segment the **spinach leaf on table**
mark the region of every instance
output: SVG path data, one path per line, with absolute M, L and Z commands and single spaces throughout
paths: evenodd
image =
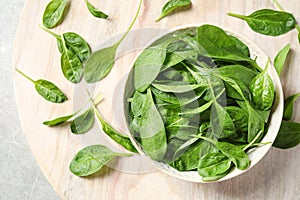
M 273 146 L 278 148 L 285 149 L 291 148 L 297 146 L 300 142 L 300 125 L 299 123 L 283 121 L 280 128 L 277 136 L 273 144 Z
M 295 18 L 292 14 L 285 12 L 281 11 L 277 11 L 269 9 L 264 9 L 256 11 L 255 12 L 248 16 L 240 15 L 241 14 L 228 13 L 228 15 L 234 17 L 239 18 L 246 21 L 252 30 L 261 34 L 273 36 L 276 36 L 284 34 L 295 28 L 296 22 Z
M 156 20 L 156 22 L 160 21 L 161 19 L 177 10 L 180 8 L 182 8 L 186 7 L 191 6 L 192 2 L 189 0 L 169 0 L 163 7 L 161 13 L 161 15 Z
M 113 66 L 115 61 L 115 57 L 117 49 L 122 42 L 128 34 L 137 19 L 142 4 L 142 0 L 139 1 L 138 9 L 134 18 L 124 35 L 114 44 L 113 45 L 99 50 L 95 52 L 91 55 L 87 61 L 85 66 L 83 76 L 84 74 L 84 79 L 89 83 L 93 83 L 97 82 L 101 80 L 107 76 L 111 70 Z
M 32 79 L 18 69 L 15 70 L 22 75 L 24 77 L 33 83 L 35 86 L 36 91 L 45 99 L 48 101 L 55 103 L 62 103 L 66 101 L 67 99 L 67 97 L 65 95 L 57 86 L 50 82 L 46 80 L 41 79 L 37 80 L 36 81 Z
M 94 145 L 86 147 L 78 152 L 74 157 L 69 166 L 70 171 L 74 174 L 81 177 L 85 177 L 93 174 L 97 172 L 101 169 L 107 164 L 114 158 L 116 157 L 127 156 L 132 156 L 132 154 L 117 153 L 102 145 Z
M 288 44 L 280 50 L 276 56 L 274 60 L 274 66 L 279 76 L 280 76 L 286 61 L 286 59 L 290 51 L 290 44 Z
M 49 28 L 53 28 L 59 24 L 63 19 L 64 15 L 68 5 L 67 6 L 68 2 L 67 0 L 51 0 L 48 4 L 44 12 L 43 17 L 43 23 L 45 27 Z
M 87 0 L 85 0 L 86 4 L 87 7 L 90 13 L 95 17 L 100 18 L 104 18 L 104 19 L 108 18 L 108 15 L 104 13 L 96 8 Z
M 43 122 L 43 124 L 48 126 L 51 127 L 60 125 L 66 123 L 67 121 L 73 117 L 74 117 L 75 114 L 73 114 L 69 115 L 60 117 L 47 121 Z
M 300 93 L 298 93 L 296 94 L 291 96 L 286 99 L 284 103 L 284 110 L 283 119 L 286 120 L 291 120 L 293 114 L 294 104 L 296 100 L 300 97 Z

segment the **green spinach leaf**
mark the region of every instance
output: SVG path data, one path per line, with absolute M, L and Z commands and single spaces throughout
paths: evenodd
M 298 93 L 296 94 L 291 96 L 286 99 L 284 103 L 284 110 L 283 119 L 286 120 L 291 120 L 293 113 L 294 104 L 296 100 L 300 97 L 300 93 Z
M 104 19 L 108 18 L 108 15 L 97 9 L 87 0 L 85 0 L 87 7 L 90 13 L 95 17 L 100 18 L 104 18 Z
M 44 12 L 43 17 L 43 23 L 45 27 L 49 28 L 53 28 L 59 24 L 63 19 L 65 10 L 66 10 L 68 2 L 67 0 L 51 0 L 48 4 Z
M 156 22 L 160 21 L 163 18 L 173 12 L 179 9 L 179 8 L 191 6 L 192 2 L 189 0 L 170 0 L 163 6 L 162 11 L 160 17 L 156 19 Z
M 72 133 L 77 134 L 81 134 L 85 133 L 89 130 L 90 130 L 94 123 L 94 112 L 93 108 L 90 108 L 81 115 L 77 117 L 72 121 L 70 126 L 71 130 Z
M 286 59 L 290 51 L 290 44 L 287 44 L 284 48 L 279 51 L 274 60 L 274 65 L 277 72 L 279 76 L 280 76 L 286 61 Z
M 273 146 L 278 148 L 285 149 L 291 148 L 297 146 L 300 142 L 300 125 L 299 123 L 283 121 L 280 128 L 279 132 L 274 143 L 273 142 Z

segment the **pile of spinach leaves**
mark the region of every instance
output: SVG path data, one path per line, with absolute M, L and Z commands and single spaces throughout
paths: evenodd
M 267 131 L 267 125 L 275 94 L 274 85 L 267 72 L 269 64 L 262 70 L 250 56 L 249 48 L 236 37 L 229 34 L 220 28 L 212 25 L 203 25 L 196 28 L 183 29 L 169 34 L 154 43 L 140 54 L 136 61 L 132 72 L 134 89 L 128 101 L 128 114 L 127 118 L 130 129 L 135 138 L 141 145 L 144 151 L 151 159 L 168 164 L 179 171 L 197 171 L 204 181 L 212 181 L 217 180 L 225 176 L 236 167 L 241 170 L 247 169 L 251 163 L 247 154 L 248 150 L 258 145 Z

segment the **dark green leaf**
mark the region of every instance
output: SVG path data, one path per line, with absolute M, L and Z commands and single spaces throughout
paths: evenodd
M 87 0 L 85 1 L 88 9 L 91 14 L 95 17 L 100 18 L 104 18 L 104 19 L 108 18 L 108 15 L 97 9 Z
M 64 48 L 64 51 L 61 56 L 61 65 L 62 71 L 66 79 L 73 83 L 79 83 L 82 77 L 83 73 L 83 69 L 82 64 L 80 60 L 77 56 L 77 55 L 72 52 L 73 51 L 66 49 L 68 48 Z
M 199 175 L 203 177 L 215 177 L 219 175 L 223 174 L 228 171 L 231 167 L 231 160 L 225 156 L 225 155 L 220 152 L 215 152 L 204 155 L 203 158 L 202 156 L 199 162 L 198 171 Z
M 268 74 L 268 63 L 267 65 L 263 72 L 262 72 L 255 77 L 254 78 L 251 83 L 249 88 L 251 92 L 253 97 L 253 101 L 258 109 L 263 110 L 268 110 L 272 107 L 274 99 L 275 93 L 274 85 L 272 80 Z
M 289 13 L 285 12 L 272 10 L 268 9 L 263 9 L 261 10 L 255 11 L 255 12 L 248 16 L 241 15 L 237 14 L 229 13 L 229 16 L 236 17 L 245 20 L 253 31 L 266 35 L 275 36 L 281 35 L 286 33 L 295 28 L 296 22 L 296 21 L 293 15 Z
M 93 108 L 91 108 L 89 109 L 81 115 L 75 118 L 72 122 L 70 126 L 72 133 L 77 134 L 81 134 L 85 133 L 89 130 L 90 130 L 94 123 L 94 112 Z
M 283 121 L 280 128 L 279 132 L 274 143 L 273 142 L 273 146 L 278 148 L 285 149 L 291 148 L 297 146 L 300 142 L 300 123 L 290 122 Z
M 97 172 L 98 171 L 114 158 L 116 157 L 123 156 L 131 156 L 131 154 L 127 154 L 117 153 L 102 145 L 93 145 L 85 148 L 81 150 L 76 154 L 71 162 L 69 167 L 71 172 L 78 176 L 83 177 L 91 175 Z
M 233 106 L 230 106 L 226 107 L 226 110 L 230 116 L 235 126 L 237 132 L 247 133 L 248 131 L 248 113 L 242 109 L 238 107 Z
M 189 0 L 170 0 L 163 6 L 160 17 L 156 19 L 157 22 L 163 18 L 164 17 L 170 14 L 171 13 L 172 13 L 180 8 L 189 6 L 193 3 Z
M 151 159 L 155 160 L 159 160 L 163 159 L 164 156 L 167 149 L 166 136 L 166 134 L 164 124 L 160 115 L 153 101 L 151 91 L 149 88 L 147 91 L 147 98 L 145 104 L 146 105 L 140 121 L 140 133 L 142 145 L 145 152 Z
M 274 65 L 277 72 L 279 76 L 280 76 L 287 58 L 288 54 L 290 51 L 290 44 L 287 44 L 284 48 L 279 51 L 274 60 Z
M 236 46 L 244 56 L 249 57 L 250 57 L 250 51 L 247 45 L 244 44 L 241 40 L 234 36 L 230 35 L 228 36 L 235 42 Z
M 248 168 L 250 164 L 250 160 L 247 154 L 239 147 L 235 145 L 225 142 L 216 142 L 216 145 L 219 150 L 235 164 L 238 169 L 243 170 L 247 169 Z
M 67 7 L 67 0 L 51 0 L 47 6 L 44 12 L 43 17 L 43 23 L 45 27 L 49 28 L 53 28 L 59 24 L 62 20 L 64 16 L 64 13 Z
M 264 131 L 265 120 L 264 119 L 260 114 L 247 103 L 248 112 L 249 116 L 248 123 L 248 137 L 247 141 L 250 142 L 261 132 L 263 133 Z
M 120 133 L 116 130 L 108 123 L 103 119 L 97 110 L 96 111 L 95 109 L 97 118 L 101 124 L 102 128 L 102 129 L 109 137 L 120 145 L 122 146 L 127 150 L 134 153 L 138 153 L 138 152 L 132 143 L 130 139 L 126 136 Z
M 291 120 L 293 114 L 294 104 L 296 100 L 300 97 L 300 93 L 298 93 L 296 94 L 291 96 L 286 99 L 284 103 L 284 110 L 283 119 L 286 120 Z

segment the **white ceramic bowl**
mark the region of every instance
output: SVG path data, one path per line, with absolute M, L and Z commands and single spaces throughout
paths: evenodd
M 282 119 L 284 102 L 283 93 L 281 83 L 277 73 L 272 63 L 268 72 L 273 81 L 275 88 L 276 95 L 269 121 L 268 130 L 267 134 L 264 137 L 261 142 L 269 142 L 273 143 L 276 138 L 277 134 L 279 130 Z M 150 159 L 143 151 L 142 147 L 135 139 L 130 133 L 129 136 L 134 145 L 142 156 L 146 156 L 150 162 L 156 166 L 160 170 L 172 176 L 183 180 L 200 183 L 209 183 L 203 181 L 201 177 L 197 171 L 185 172 L 180 172 L 175 169 L 164 163 L 155 161 Z M 270 148 L 271 148 L 272 144 L 269 144 L 256 148 L 248 152 L 249 157 L 251 161 L 251 164 L 247 170 L 239 170 L 236 168 L 226 176 L 218 180 L 212 182 L 218 182 L 230 179 L 246 172 L 254 166 L 266 155 Z M 268 56 L 253 42 L 244 36 L 240 34 L 221 27 L 224 30 L 229 34 L 234 36 L 238 38 L 246 44 L 249 48 L 251 54 L 251 58 L 257 58 L 258 65 L 264 68 L 268 60 Z M 124 108 L 126 114 L 126 109 L 128 109 L 128 104 L 126 100 L 131 95 L 134 88 L 132 81 L 132 73 L 130 73 L 127 81 L 124 95 L 125 103 Z M 187 28 L 198 27 L 204 24 L 191 24 L 188 25 L 177 27 L 171 30 L 171 32 Z M 155 41 L 161 37 L 154 39 L 149 45 Z M 138 54 L 136 59 L 140 54 L 146 47 Z M 134 66 L 135 59 L 131 66 Z

